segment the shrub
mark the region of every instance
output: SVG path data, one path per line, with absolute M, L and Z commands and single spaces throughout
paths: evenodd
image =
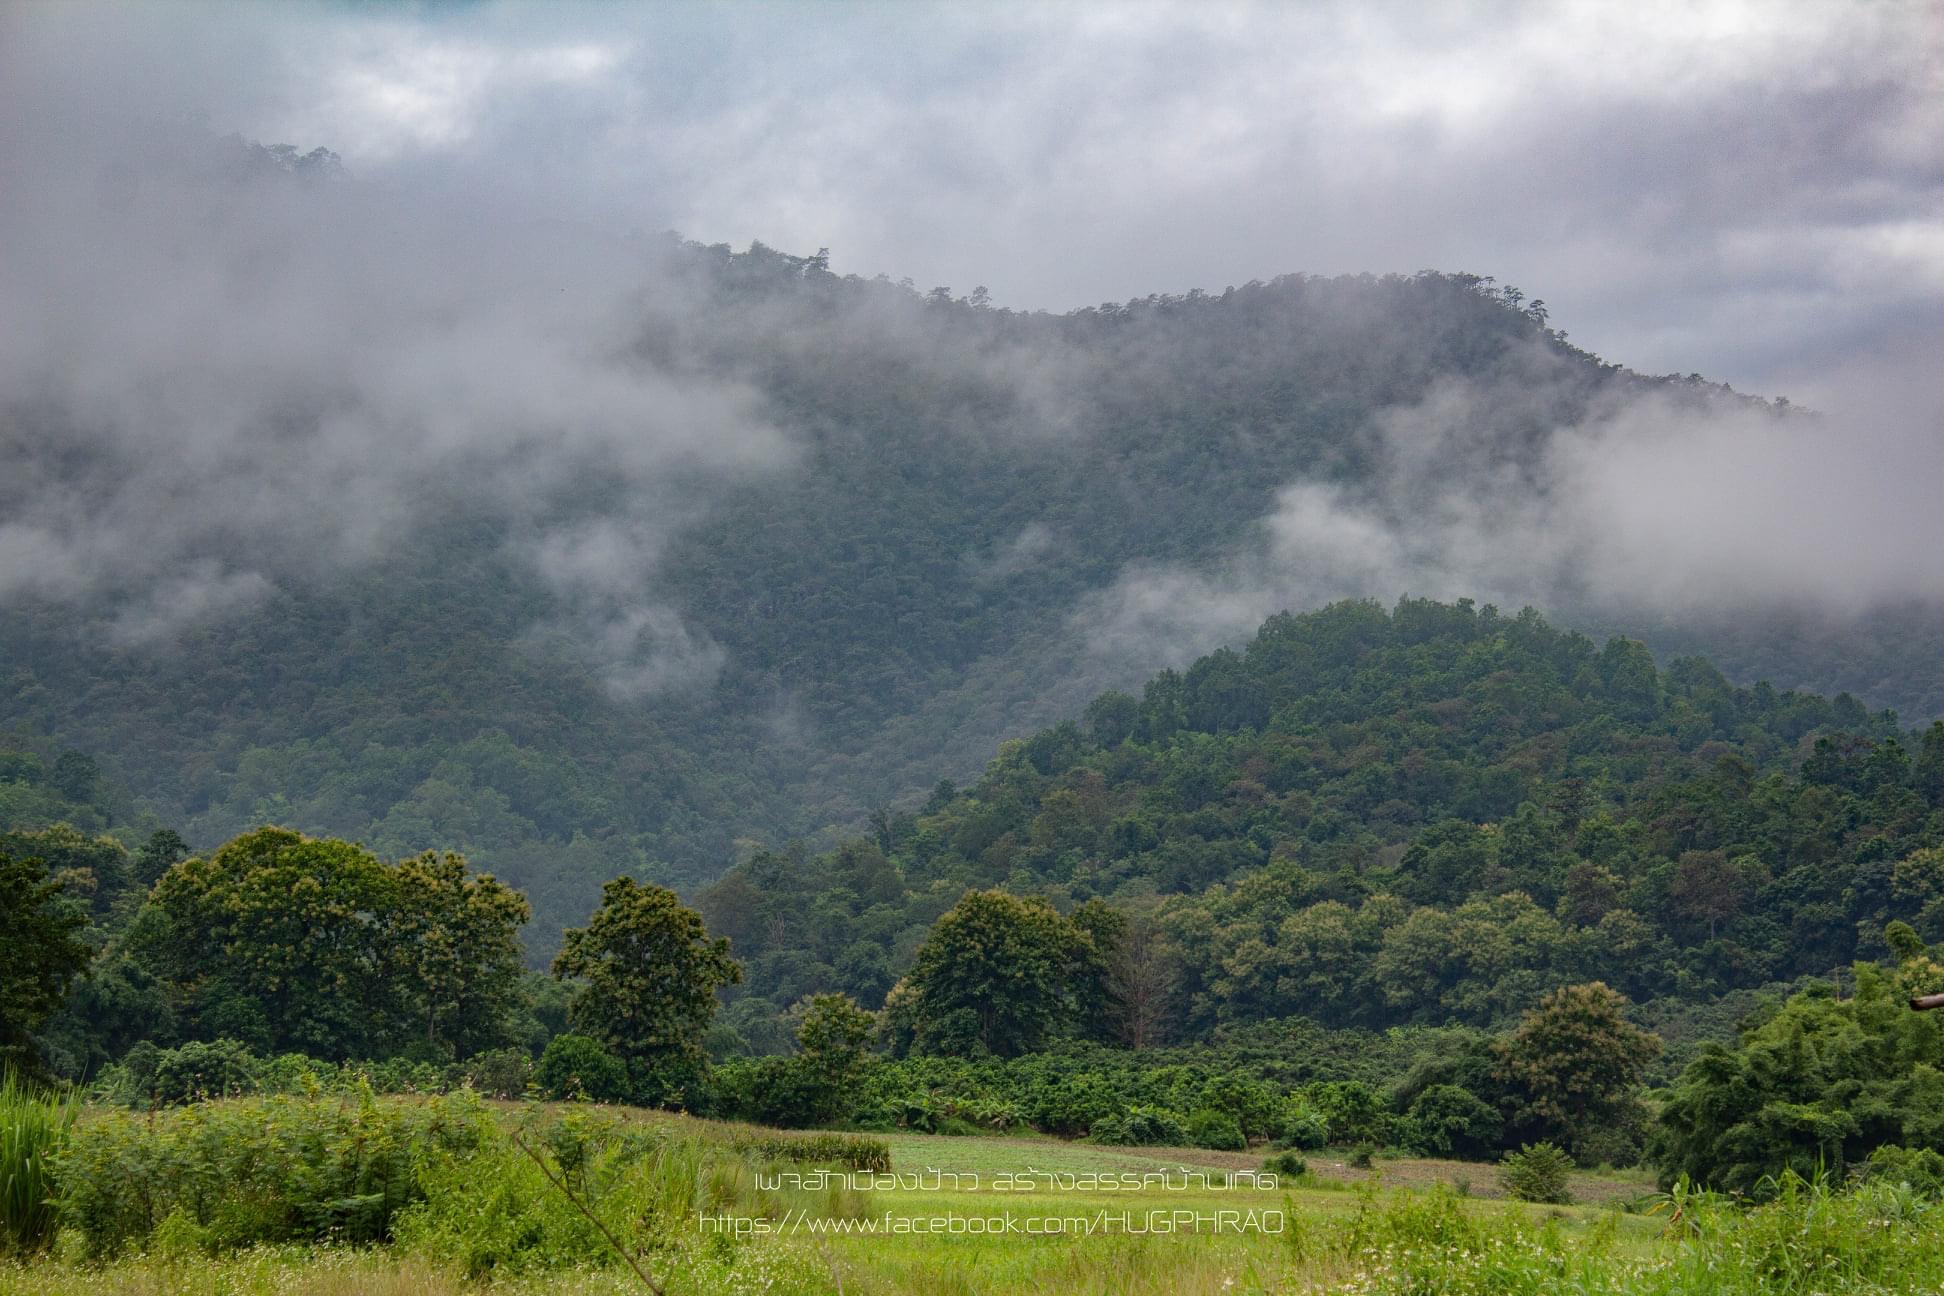
M 1375 1144 L 1366 1142 L 1358 1145 L 1351 1149 L 1347 1156 L 1348 1163 L 1352 1168 L 1363 1169 L 1372 1169 L 1378 1150 Z
M 1216 1150 L 1245 1150 L 1248 1144 L 1239 1122 L 1232 1112 L 1206 1108 L 1191 1114 L 1184 1126 L 1188 1141 L 1191 1146 Z
M 826 1217 L 858 1217 L 868 1199 L 838 1182 L 819 1190 L 756 1182 L 754 1160 L 879 1162 L 854 1169 L 889 1168 L 883 1144 L 837 1136 L 673 1136 L 665 1126 L 643 1126 L 580 1110 L 536 1132 L 524 1142 L 580 1203 L 592 1205 L 629 1253 L 649 1256 L 649 1266 L 678 1271 L 693 1264 L 697 1212 L 773 1219 L 807 1211 Z M 423 1199 L 400 1212 L 395 1233 L 398 1249 L 429 1255 L 477 1280 L 538 1270 L 616 1265 L 614 1246 L 524 1152 L 496 1140 L 475 1156 L 443 1154 L 422 1158 Z
M 1566 1183 L 1573 1164 L 1570 1156 L 1554 1144 L 1543 1141 L 1537 1144 L 1526 1145 L 1518 1152 L 1507 1153 L 1502 1161 L 1499 1176 L 1501 1185 L 1510 1197 L 1536 1203 L 1568 1204 L 1572 1199 Z
M 16 1074 L 9 1072 L 0 1078 L 0 1255 L 39 1250 L 51 1241 L 57 1229 L 53 1164 L 71 1133 L 75 1105 L 32 1091 Z
M 1304 1176 L 1308 1171 L 1307 1160 L 1297 1152 L 1290 1150 L 1282 1150 L 1268 1157 L 1264 1162 L 1262 1168 L 1265 1172 L 1271 1172 L 1283 1177 L 1294 1179 Z
M 1119 1115 L 1106 1117 L 1096 1121 L 1089 1135 L 1090 1141 L 1101 1144 L 1123 1146 L 1182 1146 L 1189 1143 L 1189 1136 L 1178 1116 L 1165 1109 L 1137 1106 Z
M 1370 1086 L 1356 1081 L 1319 1083 L 1308 1087 L 1305 1095 L 1325 1122 L 1328 1142 L 1335 1144 L 1366 1142 L 1383 1143 L 1389 1136 L 1390 1115 L 1385 1111 L 1381 1098 Z
M 459 1065 L 458 1075 L 461 1080 L 483 1096 L 504 1099 L 521 1098 L 534 1080 L 534 1066 L 532 1058 L 525 1050 L 517 1048 L 503 1048 L 478 1054 Z
M 1620 1168 L 1630 1167 L 1639 1163 L 1643 1148 L 1643 1137 L 1637 1125 L 1623 1121 L 1582 1133 L 1572 1149 L 1578 1164 L 1585 1167 L 1604 1165 Z
M 1503 1123 L 1498 1113 L 1469 1090 L 1457 1085 L 1441 1084 L 1427 1087 L 1413 1103 L 1399 1130 L 1400 1141 L 1412 1150 L 1435 1156 L 1479 1156 L 1498 1141 Z
M 1329 1123 L 1324 1113 L 1301 1094 L 1292 1095 L 1283 1108 L 1281 1124 L 1274 1141 L 1279 1148 L 1320 1149 L 1328 1143 Z
M 145 1041 L 132 1048 L 119 1064 L 105 1068 L 96 1089 L 104 1098 L 131 1107 L 174 1106 L 211 1098 L 235 1097 L 261 1092 L 263 1063 L 247 1046 L 230 1038 L 210 1041 L 193 1041 L 174 1048 L 161 1048 Z
M 536 1070 L 536 1082 L 548 1097 L 558 1099 L 585 1099 L 602 1102 L 626 1102 L 633 1096 L 627 1066 L 593 1039 L 578 1034 L 562 1034 L 549 1041 Z
M 108 1256 L 145 1243 L 166 1220 L 178 1215 L 171 1238 L 197 1238 L 207 1250 L 306 1240 L 378 1241 L 388 1237 L 395 1212 L 423 1196 L 415 1160 L 442 1152 L 468 1156 L 486 1142 L 493 1128 L 482 1104 L 469 1094 L 425 1102 L 380 1102 L 367 1096 L 359 1102 L 274 1097 L 176 1109 L 140 1117 L 121 1112 L 101 1115 L 78 1125 L 54 1165 L 60 1186 L 62 1220 L 79 1231 L 90 1256 Z
M 1944 1196 L 1944 1155 L 1928 1148 L 1906 1148 L 1891 1143 L 1875 1148 L 1864 1165 L 1858 1168 L 1857 1176 L 1862 1182 L 1872 1184 L 1903 1184 L 1926 1197 Z

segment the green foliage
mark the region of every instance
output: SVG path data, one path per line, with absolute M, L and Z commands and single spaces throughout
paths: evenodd
M 1567 1181 L 1573 1165 L 1572 1157 L 1557 1145 L 1543 1141 L 1522 1146 L 1518 1151 L 1507 1153 L 1502 1160 L 1499 1175 L 1501 1185 L 1508 1195 L 1519 1200 L 1542 1203 L 1565 1204 L 1572 1200 Z
M 735 1062 L 718 1069 L 713 1079 L 713 1114 L 786 1127 L 803 1127 L 842 1121 L 853 1113 L 857 1099 L 856 1084 L 867 1063 L 867 1047 L 876 1033 L 876 1020 L 844 994 L 814 995 L 797 1006 L 796 1055 Z
M 1308 1103 L 1322 1118 L 1326 1132 L 1326 1142 L 1336 1144 L 1367 1142 L 1381 1144 L 1389 1140 L 1391 1120 L 1380 1097 L 1370 1086 L 1358 1081 L 1330 1081 L 1310 1087 L 1305 1094 Z
M 1669 1204 L 1679 1217 L 1655 1245 L 1642 1247 L 1605 1221 L 1582 1228 L 1562 1228 L 1552 1214 L 1469 1210 L 1451 1191 L 1401 1194 L 1381 1203 L 1372 1201 L 1341 1222 L 1318 1229 L 1306 1243 L 1315 1253 L 1348 1258 L 1352 1272 L 1344 1279 L 1331 1272 L 1332 1289 L 1391 1296 L 1436 1292 L 1451 1296 L 1550 1296 L 1561 1291 L 1593 1296 L 1870 1296 L 1880 1292 L 1931 1292 L 1944 1280 L 1944 1250 L 1935 1241 L 1944 1210 L 1885 1188 L 1845 1194 L 1826 1184 L 1792 1180 L 1767 1204 L 1752 1208 L 1704 1193 L 1684 1192 Z
M 1521 1019 L 1517 1029 L 1494 1046 L 1502 1074 L 1514 1103 L 1511 1119 L 1515 1129 L 1550 1133 L 1574 1150 L 1598 1132 L 1639 1123 L 1637 1089 L 1661 1045 L 1658 1038 L 1632 1025 L 1625 1017 L 1626 1000 L 1601 982 L 1562 988 L 1542 998 Z
M 747 1142 L 705 1135 L 677 1136 L 664 1127 L 646 1127 L 574 1113 L 546 1128 L 516 1133 L 539 1161 L 505 1141 L 494 1141 L 478 1153 L 429 1157 L 421 1170 L 426 1195 L 397 1220 L 398 1247 L 452 1266 L 476 1281 L 553 1270 L 616 1266 L 621 1262 L 607 1236 L 587 1217 L 591 1210 L 631 1254 L 646 1256 L 650 1268 L 692 1269 L 698 1212 L 773 1220 L 810 1209 L 827 1218 L 856 1218 L 865 1212 L 865 1197 L 840 1186 L 826 1193 L 758 1182 L 761 1165 L 776 1160 L 825 1163 L 889 1159 L 863 1154 L 858 1140 Z
M 169 1049 L 146 1042 L 134 1046 L 121 1060 L 102 1069 L 90 1091 L 95 1100 L 139 1110 L 188 1104 L 214 1098 L 256 1095 L 356 1095 L 368 1091 L 381 1094 L 439 1094 L 469 1088 L 486 1097 L 521 1098 L 533 1071 L 531 1060 L 518 1050 L 496 1050 L 464 1061 L 439 1065 L 403 1057 L 335 1063 L 290 1053 L 262 1059 L 235 1040 L 193 1041 Z
M 909 980 L 916 1028 L 914 1047 L 922 1052 L 956 1055 L 985 1054 L 1006 1057 L 1032 1050 L 1079 1011 L 1073 995 L 1076 968 L 1092 963 L 1094 948 L 1091 936 L 1060 917 L 1047 903 L 994 890 L 968 892 L 936 923 L 915 957 Z
M 416 1041 L 446 1059 L 503 1041 L 520 971 L 514 934 L 529 912 L 524 900 L 489 876 L 471 875 L 457 855 L 426 855 L 391 866 L 357 845 L 266 827 L 233 840 L 218 850 L 173 864 L 157 883 L 147 909 L 135 920 L 131 944 L 162 974 L 189 1022 L 201 1034 L 237 1038 L 265 1052 L 293 1050 L 324 1058 L 372 1057 Z
M 1247 1140 L 1238 1121 L 1232 1112 L 1205 1108 L 1191 1114 L 1183 1124 L 1189 1145 L 1216 1150 L 1238 1151 L 1247 1148 Z
M 12 1068 L 0 1073 L 0 1255 L 17 1255 L 41 1250 L 52 1242 L 58 1227 L 56 1183 L 52 1165 L 61 1155 L 75 1122 L 76 1103 L 34 1090 Z
M 39 858 L 17 857 L 0 848 L 0 1069 L 38 1069 L 40 1064 L 32 1034 L 62 1002 L 69 983 L 86 968 L 93 952 L 77 935 L 87 926 L 87 915 L 63 896 L 63 882 L 49 880 L 45 867 Z
M 589 1037 L 571 1033 L 557 1036 L 548 1043 L 535 1071 L 535 1079 L 544 1095 L 556 1099 L 583 1099 L 600 1102 L 624 1102 L 630 1099 L 633 1087 L 626 1064 Z
M 120 1062 L 120 1075 L 104 1080 L 108 1087 L 115 1090 L 124 1104 L 134 1106 L 173 1106 L 214 1098 L 237 1097 L 262 1090 L 261 1062 L 247 1047 L 232 1039 L 203 1042 L 193 1041 L 172 1049 L 160 1049 L 146 1043 L 137 1046 Z
M 821 857 L 757 852 L 697 899 L 735 938 L 753 997 L 775 1005 L 837 985 L 861 999 L 902 971 L 907 989 L 887 999 L 894 1040 L 930 1031 L 935 1049 L 973 1048 L 971 1024 L 916 1011 L 908 980 L 923 933 L 969 891 L 1002 886 L 1111 931 L 1105 980 L 1085 969 L 1071 974 L 1072 1011 L 1046 1030 L 1152 1044 L 1200 1038 L 1225 1025 L 1302 1015 L 1343 1028 L 1462 1022 L 1492 1028 L 1519 1017 L 1549 992 L 1598 980 L 1633 1000 L 1700 1005 L 1882 952 L 1868 933 L 1905 908 L 1944 907 L 1944 873 L 1927 854 L 1944 846 L 1944 821 L 1887 715 L 1869 715 L 1853 702 L 1731 685 L 1703 661 L 1682 658 L 1661 670 L 1625 640 L 1602 646 L 1524 613 L 1406 599 L 1389 611 L 1361 602 L 1272 618 L 1245 647 L 1154 678 L 1140 699 L 1112 697 L 1113 724 L 1060 725 L 1003 748 L 977 783 Z M 1799 753 L 1822 737 L 1830 744 L 1797 775 Z
M 716 991 L 741 981 L 742 969 L 730 956 L 727 938 L 710 938 L 699 913 L 682 905 L 672 890 L 620 876 L 604 885 L 601 904 L 585 928 L 568 930 L 553 966 L 555 976 L 580 980 L 569 1016 L 576 1030 L 593 1039 L 629 1066 L 631 1083 L 640 1102 L 675 1103 L 699 1088 L 707 1063 L 702 1044 L 717 1008 Z
M 1276 1152 L 1264 1160 L 1262 1170 L 1290 1180 L 1302 1179 L 1308 1172 L 1308 1164 L 1305 1158 L 1296 1151 L 1287 1149 Z
M 1938 979 L 1938 964 L 1924 955 L 1895 975 L 1865 964 L 1855 967 L 1855 995 L 1839 1000 L 1825 987 L 1796 995 L 1779 1011 L 1746 1030 L 1737 1049 L 1711 1047 L 1687 1067 L 1663 1100 L 1649 1150 L 1665 1182 L 1681 1176 L 1717 1189 L 1757 1195 L 1768 1193 L 1786 1170 L 1806 1179 L 1822 1172 L 1838 1175 L 1866 1161 L 1876 1147 L 1892 1144 L 1909 1151 L 1944 1149 L 1944 1022 L 1905 1007 L 1906 984 L 1929 988 Z
M 259 1098 L 165 1110 L 144 1117 L 106 1111 L 78 1124 L 56 1164 L 62 1220 L 80 1232 L 90 1256 L 108 1256 L 146 1243 L 168 1220 L 175 1238 L 212 1251 L 295 1240 L 373 1242 L 387 1239 L 399 1209 L 425 1196 L 419 1165 L 426 1156 L 468 1156 L 491 1137 L 491 1120 L 477 1099 L 464 1094 L 428 1102 L 376 1101 L 367 1096 L 362 1100 Z
M 1473 1159 L 1481 1157 L 1499 1145 L 1504 1123 L 1498 1112 L 1470 1091 L 1453 1084 L 1430 1085 L 1419 1094 L 1398 1126 L 1398 1142 L 1414 1151 L 1433 1156 Z
M 765 1131 L 733 1130 L 722 1136 L 722 1142 L 740 1155 L 760 1163 L 783 1162 L 800 1165 L 829 1165 L 848 1170 L 886 1172 L 892 1169 L 889 1147 L 882 1140 L 850 1134 L 833 1133 L 786 1134 Z
M 1858 1169 L 1858 1178 L 1865 1183 L 1904 1186 L 1931 1199 L 1944 1198 L 1944 1154 L 1930 1148 L 1903 1148 L 1893 1144 L 1882 1144 L 1872 1150 L 1868 1158 Z
M 1123 1146 L 1190 1146 L 1193 1139 L 1184 1123 L 1178 1115 L 1165 1109 L 1137 1105 L 1121 1113 L 1094 1120 L 1087 1136 L 1090 1141 L 1101 1144 Z
M 484 1097 L 506 1099 L 523 1098 L 538 1079 L 533 1058 L 522 1049 L 503 1048 L 480 1053 L 468 1059 L 457 1068 L 460 1081 Z

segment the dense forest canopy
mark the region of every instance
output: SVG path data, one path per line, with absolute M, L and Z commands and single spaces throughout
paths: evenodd
M 1944 723 L 1911 733 L 1852 699 L 1732 686 L 1704 659 L 1679 658 L 1661 670 L 1638 640 L 1592 641 L 1533 614 L 1409 599 L 1390 611 L 1363 601 L 1272 619 L 1250 643 L 1152 678 L 1139 697 L 1109 691 L 1073 720 L 1005 745 L 981 779 L 962 792 L 942 783 L 919 810 L 877 817 L 872 833 L 818 857 L 760 852 L 698 897 L 713 929 L 727 933 L 751 971 L 729 1018 L 762 1033 L 766 1017 L 808 992 L 835 987 L 875 1004 L 907 970 L 932 923 L 969 887 L 1001 886 L 1069 907 L 1102 901 L 1131 914 L 1146 947 L 1125 971 L 1128 992 L 1167 1002 L 1148 1032 L 1188 1040 L 1222 1024 L 1301 1016 L 1340 1026 L 1504 1022 L 1546 990 L 1598 978 L 1642 1001 L 1695 1004 L 1885 956 L 1884 924 L 1907 917 L 1932 941 L 1944 935 L 1926 864 L 1944 837 Z

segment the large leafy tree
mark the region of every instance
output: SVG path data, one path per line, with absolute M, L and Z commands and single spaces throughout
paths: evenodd
M 1073 1016 L 1076 969 L 1092 969 L 1098 960 L 1089 937 L 1042 900 L 991 890 L 969 892 L 938 921 L 918 952 L 909 979 L 916 1049 L 938 1054 L 1013 1056 L 1034 1049 Z
M 1883 1147 L 1944 1151 L 1944 1014 L 1910 1012 L 1906 996 L 1944 987 L 1944 950 L 1928 949 L 1907 924 L 1891 923 L 1884 937 L 1901 964 L 1894 972 L 1869 963 L 1854 965 L 1855 993 L 1841 1000 L 1826 982 L 1791 997 L 1780 1010 L 1747 1030 L 1734 1050 L 1712 1045 L 1688 1065 L 1662 1105 L 1650 1150 L 1664 1183 L 1682 1175 L 1713 1188 L 1756 1194 L 1767 1192 L 1785 1169 L 1809 1177 L 1820 1171 L 1840 1175 Z
M 261 1048 L 299 1051 L 326 1058 L 371 1056 L 401 1019 L 405 987 L 391 972 L 383 917 L 396 907 L 396 881 L 381 861 L 360 846 L 333 839 L 311 839 L 288 829 L 266 828 L 238 837 L 212 853 L 180 862 L 166 872 L 152 891 L 151 913 L 137 920 L 139 945 L 173 984 L 194 1028 L 207 1035 L 234 1037 Z
M 524 899 L 487 875 L 472 875 L 459 855 L 427 855 L 392 866 L 353 842 L 309 838 L 284 828 L 266 828 L 241 836 L 211 854 L 179 861 L 163 874 L 131 933 L 131 945 L 162 974 L 193 1032 L 237 1038 L 260 1048 L 294 1050 L 325 1058 L 373 1057 L 421 1041 L 434 1056 L 469 1051 L 501 1041 L 505 1019 L 517 1000 L 518 966 L 514 935 L 528 913 Z
M 62 1002 L 72 979 L 86 970 L 92 951 L 78 936 L 88 923 L 84 910 L 63 897 L 61 883 L 50 881 L 45 866 L 39 859 L 18 857 L 0 849 L 0 1065 L 37 1069 L 38 1061 L 31 1035 Z
M 462 1057 L 506 1042 L 509 1015 L 518 1001 L 522 968 L 516 932 L 531 916 L 527 899 L 488 874 L 472 874 L 460 854 L 427 852 L 396 866 L 397 903 L 390 936 L 400 970 L 415 993 L 425 1043 L 435 1051 L 449 1051 Z
M 1564 987 L 1541 998 L 1497 1048 L 1500 1076 L 1512 1099 L 1512 1125 L 1579 1146 L 1599 1127 L 1622 1128 L 1638 1125 L 1636 1091 L 1649 1065 L 1661 1050 L 1661 1039 L 1626 1020 L 1626 998 L 1599 981 Z
M 716 991 L 741 980 L 741 967 L 730 955 L 728 939 L 710 936 L 700 914 L 682 904 L 673 891 L 624 876 L 605 884 L 601 903 L 586 927 L 568 930 L 552 969 L 557 976 L 583 982 L 569 1010 L 574 1028 L 629 1063 L 639 1098 L 650 1103 L 682 1103 L 704 1074 L 707 1059 L 702 1044 L 717 1007 Z

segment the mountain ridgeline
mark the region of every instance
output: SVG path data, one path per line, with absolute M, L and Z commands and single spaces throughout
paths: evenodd
M 783 844 L 914 806 L 940 777 L 967 778 L 999 743 L 1239 635 L 1204 626 L 1187 638 L 1143 632 L 1130 572 L 1224 572 L 1259 540 L 1289 482 L 1359 489 L 1388 453 L 1371 426 L 1460 382 L 1492 413 L 1466 423 L 1449 472 L 1512 480 L 1559 428 L 1646 392 L 1683 407 L 1776 409 L 1693 379 L 1648 379 L 1578 350 L 1548 325 L 1544 307 L 1472 275 L 1304 277 L 1048 316 L 829 271 L 826 259 L 669 241 L 628 247 L 654 283 L 618 343 L 644 367 L 732 388 L 784 449 L 733 472 L 674 471 L 652 499 L 597 473 L 511 514 L 462 480 L 428 487 L 403 521 L 342 563 L 290 563 L 220 607 L 187 586 L 139 627 L 115 604 L 28 583 L 0 603 L 0 727 L 43 747 L 92 751 L 146 825 L 170 824 L 201 849 L 265 822 L 356 839 L 389 856 L 457 849 L 531 897 L 530 950 L 540 955 L 588 911 L 603 880 L 624 873 L 693 889 L 755 854 L 737 877 L 757 877 Z M 1342 775 L 1383 795 L 1309 786 L 1354 751 L 1317 748 L 1305 774 L 1249 774 L 1266 799 L 1246 832 L 1168 830 L 1113 804 L 1115 833 L 1042 880 L 1086 891 L 1146 868 L 1161 893 L 1201 888 L 1263 866 L 1337 879 L 1354 848 L 1358 868 L 1393 869 L 1408 826 L 1513 816 L 1521 777 L 1556 777 L 1563 756 L 1546 744 L 1447 787 L 1400 750 L 1401 773 Z M 1779 658 L 1745 627 L 1671 618 L 1653 642 L 1663 650 L 1721 641 L 1740 675 L 1815 686 L 1868 685 L 1871 702 L 1934 715 L 1944 703 L 1921 652 L 1885 668 L 1883 645 L 1853 635 L 1799 639 Z M 85 509 L 100 481 L 86 437 L 63 439 L 82 414 L 16 401 L 0 409 L 0 430 L 27 469 L 0 486 L 0 509 L 59 494 Z M 1042 868 L 1032 834 L 1079 832 L 1103 811 L 1086 783 L 1078 827 L 1000 825 L 1007 797 L 925 815 L 970 816 L 947 853 L 923 847 L 909 874 L 928 885 L 941 859 L 990 879 Z M 1848 720 L 1805 700 L 1754 694 L 1706 720 L 1757 769 L 1775 768 L 1806 729 Z M 1289 705 L 1294 675 L 1235 685 L 1234 711 L 1215 724 L 1203 699 L 1172 721 L 1143 704 L 1140 742 L 1265 725 Z M 1589 708 L 1588 681 L 1650 673 L 1644 653 L 1624 669 L 1597 656 L 1559 671 L 1558 696 Z M 331 401 L 307 396 L 279 408 L 291 439 L 329 435 Z M 191 557 L 216 565 L 250 544 L 244 522 L 209 528 Z M 1067 759 L 1045 743 L 1101 743 L 1113 730 L 1094 726 L 1035 741 L 1032 769 Z M 924 904 L 864 941 L 894 962 Z M 1247 656 L 1197 666 L 1193 698 L 1264 652 L 1261 640 Z M 1576 811 L 1539 800 L 1546 834 L 1577 842 Z M 1240 813 L 1217 788 L 1179 813 L 1203 822 Z M 1688 757 L 1696 721 L 1684 713 L 1673 749 Z M 1660 723 L 1633 712 L 1614 702 L 1615 725 Z M 835 967 L 846 942 L 803 956 Z M 1103 787 L 1120 787 L 1119 767 L 1101 755 Z M 1303 850 L 1270 858 L 1281 830 Z M 318 509 L 358 510 L 319 491 Z M 1661 768 L 1650 751 L 1619 767 Z

